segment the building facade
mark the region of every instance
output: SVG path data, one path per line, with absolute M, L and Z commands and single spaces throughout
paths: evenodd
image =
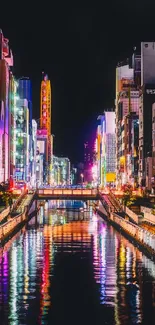
M 116 136 L 115 131 L 116 127 L 115 122 L 115 112 L 109 111 L 105 111 L 104 114 L 99 116 L 98 119 L 100 124 L 99 125 L 97 131 L 97 164 L 98 184 L 102 187 L 108 186 L 112 185 L 113 187 L 115 185 L 116 177 Z
M 130 66 L 129 62 L 125 63 L 121 63 L 116 69 L 116 98 L 115 102 L 116 122 L 116 186 L 119 188 L 126 184 L 130 184 L 134 187 L 138 180 L 138 169 L 139 150 L 138 152 L 139 140 L 138 131 L 139 127 L 138 123 L 139 119 L 139 84 L 140 76 L 139 57 L 134 54 Z
M 0 30 L 0 182 L 9 183 L 10 177 L 10 162 L 9 141 L 9 92 L 10 80 L 9 82 L 10 76 L 10 67 L 13 66 L 13 60 L 12 53 L 9 47 L 9 43 L 8 39 L 5 38 L 2 32 L 2 30 Z
M 71 181 L 71 173 L 70 162 L 69 158 L 65 157 L 59 157 L 53 156 L 53 169 L 54 185 L 61 185 L 63 186 L 70 185 Z
M 15 178 L 16 178 L 15 174 L 16 168 L 16 117 L 17 97 L 17 93 L 18 83 L 15 79 L 12 73 L 10 71 L 10 78 L 9 97 L 9 143 L 10 163 L 10 189 L 14 188 L 15 186 Z
M 43 170 L 42 178 L 40 174 L 39 179 L 42 184 L 46 184 L 48 183 L 47 174 L 48 167 L 49 167 L 47 163 L 47 153 L 48 139 L 47 130 L 45 129 L 37 129 L 37 150 L 38 154 L 37 155 L 37 159 L 39 154 L 41 157 L 41 163 L 42 161 L 43 165 L 40 170 Z M 40 166 L 40 162 L 38 162 L 39 165 L 37 166 Z
M 23 77 L 18 80 L 18 92 L 20 99 L 26 99 L 28 103 L 29 113 L 29 132 L 31 136 L 32 130 L 32 84 L 31 80 L 27 77 Z
M 154 125 L 154 112 L 152 116 L 152 114 L 155 101 L 155 46 L 154 42 L 142 42 L 141 45 L 141 89 L 140 96 L 139 119 L 139 182 L 141 186 L 151 191 L 154 186 L 152 182 L 154 183 L 155 172 L 154 157 L 153 159 L 154 154 L 154 150 L 153 146 L 154 140 L 154 135 L 152 132 L 152 122 Z
M 15 174 L 16 182 L 20 182 L 22 181 L 26 183 L 30 183 L 29 164 L 29 114 L 28 103 L 26 99 L 17 99 L 16 104 L 16 112 L 15 116 L 16 130 L 16 153 L 15 170 Z
M 31 143 L 32 143 L 31 145 L 30 158 L 29 158 L 31 166 L 30 173 L 31 173 L 30 182 L 31 185 L 34 189 L 36 186 L 36 166 L 37 150 L 37 123 L 33 118 L 32 120 L 32 133 L 31 138 L 32 136 Z
M 96 159 L 96 153 L 94 143 L 86 141 L 84 144 L 84 182 L 87 183 L 91 183 L 93 179 L 92 174 L 92 167 L 94 166 Z

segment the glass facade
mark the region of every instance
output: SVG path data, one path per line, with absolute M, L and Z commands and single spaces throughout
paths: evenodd
M 28 103 L 26 99 L 23 100 L 19 99 L 17 101 L 16 114 L 15 119 L 16 117 L 16 176 L 16 180 L 22 180 L 26 182 L 30 182 L 30 176 L 28 171 L 29 163 L 29 114 Z

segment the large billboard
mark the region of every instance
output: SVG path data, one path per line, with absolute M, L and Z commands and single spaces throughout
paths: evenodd
M 40 116 L 40 125 L 41 129 L 45 129 L 48 131 L 48 135 L 52 134 L 51 133 L 51 89 L 50 80 L 49 80 L 47 75 L 44 75 L 41 84 L 41 91 Z

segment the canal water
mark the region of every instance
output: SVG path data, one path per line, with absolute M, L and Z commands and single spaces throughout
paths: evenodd
M 96 325 L 105 324 L 155 324 L 155 264 L 144 255 L 127 240 L 92 211 L 92 206 L 74 201 L 66 202 L 50 201 L 45 206 L 41 207 L 37 217 L 32 218 L 28 225 L 13 237 L 0 251 L 0 325 L 12 325 L 71 324 L 86 325 L 92 324 Z M 138 284 L 128 284 L 135 278 Z

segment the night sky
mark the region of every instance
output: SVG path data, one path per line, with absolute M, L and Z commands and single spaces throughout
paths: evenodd
M 44 71 L 48 74 L 51 81 L 53 90 L 52 125 L 52 132 L 55 136 L 54 140 L 55 144 L 55 154 L 67 156 L 74 162 L 83 160 L 83 142 L 92 138 L 97 124 L 96 119 L 98 115 L 108 108 L 114 107 L 115 89 L 115 69 L 117 62 L 123 60 L 131 55 L 134 46 L 139 47 L 140 41 L 149 41 L 155 40 L 155 6 L 154 1 L 106 1 L 83 2 L 77 1 L 71 1 L 43 1 L 38 5 L 31 4 L 34 2 L 20 1 L 18 6 L 12 1 L 12 7 L 6 1 L 6 8 L 1 9 L 0 27 L 2 28 L 5 37 L 9 38 L 11 47 L 14 55 L 14 73 L 16 77 L 29 76 L 33 84 L 33 117 L 38 119 L 40 110 L 39 104 L 40 96 L 40 86 L 42 71 Z

